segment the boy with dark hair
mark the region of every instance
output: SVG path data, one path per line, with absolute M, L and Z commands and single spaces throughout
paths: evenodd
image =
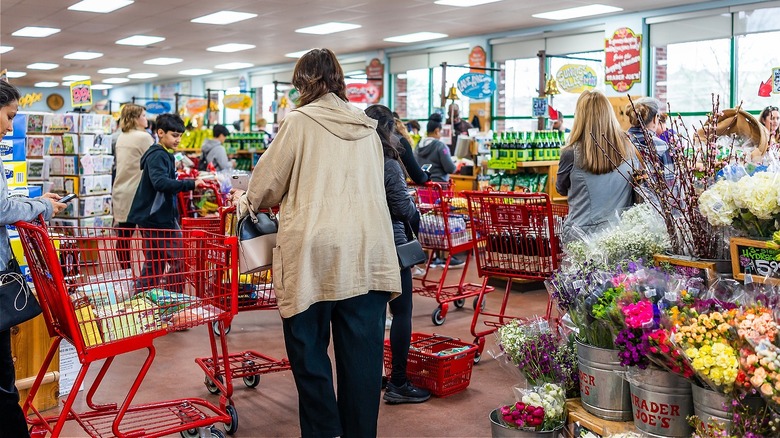
M 215 124 L 212 131 L 214 137 L 205 141 L 202 146 L 202 152 L 201 161 L 198 166 L 199 170 L 206 171 L 209 164 L 213 164 L 217 172 L 218 171 L 230 169 L 233 167 L 229 159 L 226 151 L 223 145 L 226 139 L 231 134 L 223 124 Z
M 130 209 L 128 221 L 137 224 L 142 230 L 145 262 L 136 286 L 140 291 L 157 286 L 168 264 L 172 273 L 180 272 L 181 257 L 180 252 L 182 234 L 179 230 L 177 200 L 176 195 L 180 192 L 193 190 L 204 185 L 203 180 L 177 180 L 174 154 L 185 128 L 182 118 L 175 114 L 162 114 L 156 118 L 156 133 L 160 142 L 151 146 L 144 154 L 141 159 L 142 176 Z M 180 274 L 166 278 L 166 289 L 180 291 L 183 285 Z

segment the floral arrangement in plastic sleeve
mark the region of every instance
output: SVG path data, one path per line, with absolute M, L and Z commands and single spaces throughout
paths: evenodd
M 499 407 L 500 420 L 508 427 L 531 431 L 552 431 L 562 428 L 566 420 L 565 397 L 565 392 L 562 387 L 553 383 L 546 383 L 531 390 L 522 391 L 521 399 L 513 404 Z
M 751 306 L 738 310 L 731 322 L 739 336 L 738 340 L 741 344 L 739 351 L 739 374 L 737 378 L 737 382 L 741 389 L 753 389 L 764 398 L 769 406 L 773 408 L 776 412 L 780 412 L 780 348 L 777 347 L 779 326 L 772 315 L 772 310 L 765 307 L 759 302 Z

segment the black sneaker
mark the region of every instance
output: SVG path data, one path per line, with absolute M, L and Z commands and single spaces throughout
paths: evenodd
M 459 259 L 454 256 L 450 258 L 450 262 L 448 266 L 451 269 L 461 269 L 463 268 L 465 263 L 464 260 Z
M 388 381 L 387 386 L 383 399 L 389 404 L 414 403 L 419 403 L 427 401 L 431 396 L 431 392 L 425 389 L 416 387 L 408 381 L 403 386 L 397 386 Z

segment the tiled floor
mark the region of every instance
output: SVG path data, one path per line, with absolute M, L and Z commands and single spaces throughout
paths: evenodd
M 490 357 L 487 351 L 479 364 L 474 367 L 470 386 L 463 392 L 444 398 L 434 398 L 424 404 L 404 405 L 380 405 L 379 435 L 387 437 L 490 437 L 489 412 L 499 405 L 512 400 L 512 386 L 518 383 L 518 378 Z M 173 333 L 156 340 L 157 357 L 134 402 L 141 403 L 183 397 L 203 397 L 217 405 L 219 397 L 208 393 L 203 383 L 204 375 L 193 359 L 209 354 L 207 327 L 200 327 L 189 331 Z M 235 380 L 234 404 L 239 414 L 239 428 L 235 437 L 299 437 L 296 390 L 290 371 L 261 376 L 259 385 L 252 389 L 245 387 L 241 380 Z M 276 311 L 254 311 L 239 314 L 235 319 L 228 337 L 231 351 L 252 349 L 278 358 L 285 355 L 279 316 Z M 436 327 L 431 320 L 431 314 L 437 305 L 434 299 L 414 295 L 413 331 L 435 333 L 460 338 L 469 342 L 473 340 L 470 329 L 473 315 L 471 299 L 467 300 L 465 308 L 456 310 L 451 306 L 444 325 Z M 104 385 L 106 389 L 95 398 L 99 401 L 122 401 L 146 353 L 140 351 L 118 356 Z M 512 291 L 509 296 L 507 313 L 519 316 L 543 315 L 546 304 L 546 293 L 538 282 L 527 292 Z M 487 295 L 487 311 L 498 311 L 504 293 L 499 283 L 499 290 Z M 63 436 L 76 437 L 87 436 L 78 425 L 70 423 Z M 468 280 L 479 282 L 474 265 L 469 268 Z M 100 362 L 92 367 L 87 379 L 91 381 L 98 371 Z M 83 393 L 77 401 L 77 410 L 84 409 Z M 496 345 L 491 334 L 487 339 L 487 346 Z M 460 272 L 454 270 L 450 275 L 454 282 Z M 484 331 L 485 327 L 480 321 L 479 329 Z

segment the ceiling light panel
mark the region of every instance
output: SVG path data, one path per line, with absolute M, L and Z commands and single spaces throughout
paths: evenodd
M 298 29 L 294 32 L 321 35 L 329 34 L 351 30 L 361 28 L 361 25 L 348 23 L 336 22 L 330 22 L 322 24 Z
M 90 87 L 94 90 L 107 90 L 113 88 L 113 85 L 107 84 L 94 84 Z
M 40 63 L 33 63 L 27 66 L 28 69 L 41 70 L 51 70 L 56 68 L 60 66 L 58 64 L 50 63 L 44 63 L 38 62 Z
M 45 81 L 43 82 L 39 82 L 34 84 L 35 87 L 46 88 L 56 87 L 60 85 L 58 82 L 51 82 Z
M 169 65 L 182 62 L 184 59 L 179 58 L 158 57 L 160 58 L 155 58 L 144 61 L 143 63 L 149 65 L 158 65 L 162 66 Z
M 130 79 L 126 78 L 122 78 L 116 77 L 118 78 L 108 78 L 103 80 L 102 82 L 108 84 L 120 84 L 125 83 L 130 81 Z
M 14 49 L 14 47 L 8 46 L 4 46 L 0 45 L 0 54 L 6 53 Z
M 532 17 L 553 20 L 565 20 L 585 17 L 610 13 L 622 11 L 622 8 L 598 4 L 593 4 L 591 5 L 541 13 L 532 15 Z
M 26 76 L 27 73 L 25 72 L 13 71 L 8 71 L 7 70 L 6 75 L 8 78 L 18 78 Z
M 110 68 L 106 68 L 99 70 L 98 69 L 98 73 L 103 74 L 113 75 L 114 74 L 121 74 L 126 73 L 130 71 L 130 69 L 126 68 L 119 68 L 114 67 Z
M 419 32 L 415 33 L 386 38 L 383 40 L 388 42 L 405 43 L 410 43 L 430 40 L 444 38 L 448 36 L 448 35 L 440 33 L 430 32 Z
M 224 44 L 210 47 L 206 49 L 207 51 L 227 53 L 232 53 L 245 50 L 253 49 L 256 47 L 255 45 L 238 43 L 228 43 Z
M 231 11 L 220 11 L 215 13 L 196 18 L 190 21 L 194 23 L 209 24 L 224 25 L 233 23 L 257 17 L 257 14 Z
M 143 73 L 137 73 L 129 74 L 127 77 L 130 79 L 150 79 L 159 76 L 158 74 L 154 73 L 145 73 L 141 72 Z
M 68 10 L 98 13 L 108 13 L 134 3 L 132 0 L 83 0 L 69 7 Z
M 286 57 L 295 58 L 299 58 L 306 54 L 307 53 L 313 49 L 306 49 L 308 50 L 304 50 L 296 52 L 289 53 L 285 54 Z
M 187 69 L 179 71 L 178 73 L 184 75 L 191 76 L 195 76 L 207 74 L 214 72 L 212 70 L 206 69 L 192 68 L 194 69 Z
M 12 33 L 12 36 L 41 38 L 50 36 L 57 33 L 61 31 L 61 29 L 48 27 L 43 27 L 29 26 L 18 30 Z
M 89 60 L 98 58 L 103 56 L 103 53 L 96 52 L 92 52 L 78 51 L 80 52 L 75 52 L 68 54 L 64 56 L 65 59 L 78 60 Z
M 138 35 L 135 35 L 119 40 L 114 43 L 122 45 L 142 46 L 146 46 L 160 42 L 165 40 L 165 38 L 157 36 Z
M 80 81 L 89 80 L 91 77 L 87 75 L 69 75 L 64 77 L 63 76 L 63 81 Z
M 218 69 L 229 70 L 233 70 L 252 67 L 254 65 L 250 63 L 240 62 L 230 62 L 232 63 L 228 63 L 217 65 L 214 67 Z
M 502 0 L 438 0 L 433 3 L 441 5 L 459 7 L 470 7 L 493 3 L 497 2 Z

